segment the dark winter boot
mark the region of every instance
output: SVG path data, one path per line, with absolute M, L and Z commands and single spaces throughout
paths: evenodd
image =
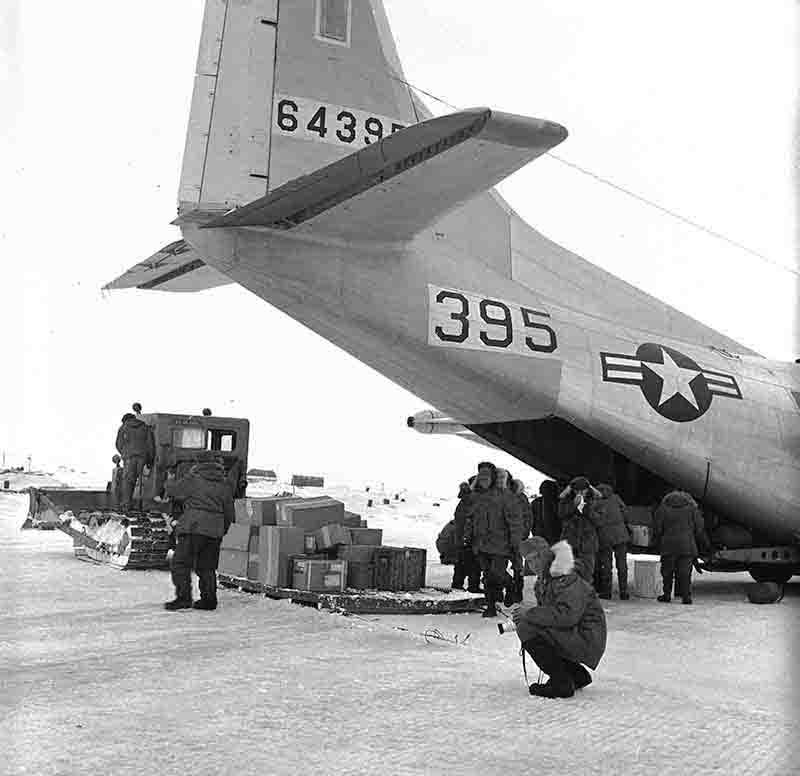
M 164 604 L 164 609 L 169 611 L 173 611 L 183 609 L 189 609 L 193 607 L 191 599 L 175 598 L 175 599 Z
M 575 692 L 575 684 L 571 677 L 567 674 L 563 674 L 556 677 L 551 676 L 549 681 L 543 685 L 532 685 L 529 689 L 530 694 L 537 697 L 550 698 L 569 698 L 574 696 Z
M 670 602 L 671 600 L 671 596 L 666 594 L 662 594 L 661 596 L 658 596 L 657 601 L 662 602 Z
M 689 604 L 689 605 L 693 603 L 691 596 L 686 596 L 682 597 L 682 603 L 685 604 Z
M 488 618 L 497 617 L 496 601 L 497 603 L 497 595 L 494 589 L 490 589 L 486 591 L 486 608 L 481 617 Z
M 592 683 L 592 676 L 582 664 L 564 661 L 569 673 L 573 681 L 575 689 L 578 690 L 582 689 Z
M 630 594 L 626 591 L 620 591 L 620 600 L 622 601 L 626 601 L 630 599 Z
M 198 582 L 200 593 L 200 601 L 194 604 L 195 609 L 214 610 L 217 606 L 216 586 L 217 586 L 216 574 L 214 570 L 203 570 L 198 573 Z

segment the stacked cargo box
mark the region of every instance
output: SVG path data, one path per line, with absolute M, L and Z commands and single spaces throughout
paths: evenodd
M 311 498 L 282 496 L 238 499 L 235 503 L 235 520 L 223 540 L 220 553 L 219 572 L 232 577 L 246 578 L 266 586 L 326 592 L 339 592 L 345 589 L 414 590 L 424 587 L 426 555 L 423 549 L 386 547 L 382 545 L 382 529 L 370 529 L 359 515 L 345 511 L 343 503 L 326 496 Z

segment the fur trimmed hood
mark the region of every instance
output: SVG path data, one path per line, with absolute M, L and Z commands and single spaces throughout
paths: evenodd
M 555 577 L 563 576 L 575 572 L 575 561 L 572 548 L 568 541 L 562 540 L 553 545 L 551 549 L 555 556 L 550 566 L 550 576 Z
M 675 490 L 669 493 L 663 498 L 662 503 L 671 508 L 680 508 L 690 506 L 697 506 L 696 502 L 690 494 L 684 491 Z

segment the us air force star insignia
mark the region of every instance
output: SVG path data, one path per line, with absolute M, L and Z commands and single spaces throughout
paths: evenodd
M 665 418 L 677 422 L 695 421 L 708 410 L 714 396 L 742 399 L 742 395 L 735 378 L 731 375 L 702 368 L 691 358 L 672 348 L 653 343 L 644 343 L 637 348 L 636 356 L 601 352 L 602 376 L 604 382 L 638 385 L 650 406 Z

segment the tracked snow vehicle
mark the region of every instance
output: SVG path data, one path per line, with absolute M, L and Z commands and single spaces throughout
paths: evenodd
M 117 467 L 105 491 L 62 488 L 30 488 L 28 516 L 22 528 L 59 529 L 73 538 L 76 556 L 85 560 L 113 565 L 119 568 L 167 568 L 167 555 L 171 542 L 172 524 L 180 509 L 180 504 L 173 504 L 164 498 L 164 485 L 169 471 L 180 477 L 195 464 L 199 452 L 208 450 L 216 452 L 224 467 L 235 499 L 246 495 L 246 478 L 249 437 L 249 421 L 245 419 L 218 417 L 205 413 L 199 416 L 156 413 L 141 416 L 153 435 L 155 453 L 152 465 L 146 468 L 133 495 L 133 508 L 122 509 L 121 485 L 124 469 Z

